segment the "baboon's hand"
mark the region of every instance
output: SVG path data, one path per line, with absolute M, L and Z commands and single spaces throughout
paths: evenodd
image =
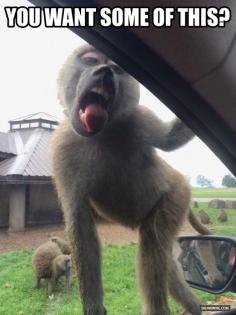
M 164 122 L 161 120 L 152 112 L 144 106 L 139 106 L 135 114 L 135 121 L 138 131 L 141 135 L 145 142 L 148 143 L 157 148 L 159 148 L 165 151 L 171 151 L 177 149 L 182 146 L 188 142 L 194 137 L 194 133 L 179 119 L 177 118 L 170 122 Z
M 170 150 L 173 146 L 173 149 L 183 145 L 190 141 L 194 136 L 194 134 L 191 129 L 186 126 L 182 121 L 177 118 L 172 122 L 171 121 L 171 126 L 168 136 L 167 134 L 167 138 L 169 143 Z
M 165 126 L 165 131 L 163 135 L 162 143 L 160 144 L 160 148 L 166 151 L 171 151 L 177 149 L 182 146 L 189 142 L 194 136 L 194 134 L 191 129 L 186 126 L 180 119 L 176 118 Z

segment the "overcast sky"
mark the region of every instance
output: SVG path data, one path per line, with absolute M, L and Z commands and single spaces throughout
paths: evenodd
M 65 58 L 70 54 L 72 50 L 84 43 L 84 41 L 67 29 L 59 28 L 56 29 L 40 27 L 35 29 L 29 28 L 7 28 L 7 22 L 4 10 L 4 6 L 30 6 L 27 0 L 0 0 L 0 37 L 1 41 L 0 58 L 0 79 L 1 85 L 0 102 L 1 106 L 0 127 L 0 131 L 8 131 L 8 121 L 15 118 L 37 112 L 45 112 L 60 118 L 63 117 L 62 110 L 57 100 L 56 81 L 58 71 Z M 171 153 L 160 153 L 169 163 L 184 174 L 189 176 L 193 179 L 192 183 L 194 184 L 194 178 L 199 174 L 203 174 L 208 178 L 214 180 L 214 185 L 220 185 L 223 176 L 229 172 L 223 164 L 207 147 L 207 146 L 196 137 L 192 142 L 180 149 Z M 174 117 L 173 113 L 166 107 L 154 96 L 141 86 L 141 98 L 140 103 L 149 107 L 160 117 L 164 120 L 169 120 Z

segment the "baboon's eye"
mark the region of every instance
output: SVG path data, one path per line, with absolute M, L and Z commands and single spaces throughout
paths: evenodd
M 82 58 L 83 63 L 89 66 L 97 65 L 98 63 L 98 59 L 89 57 L 85 57 L 87 58 Z
M 82 62 L 86 65 L 89 66 L 93 66 L 98 64 L 99 62 L 99 58 L 97 54 L 93 52 L 87 52 L 89 53 L 85 53 L 81 58 Z

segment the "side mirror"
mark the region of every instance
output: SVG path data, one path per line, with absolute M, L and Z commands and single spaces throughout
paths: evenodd
M 208 235 L 210 236 L 187 236 L 179 237 L 178 240 L 180 247 L 177 251 L 177 260 L 183 272 L 185 279 L 192 287 L 213 293 L 221 293 L 227 291 L 231 291 L 236 292 L 236 238 Z

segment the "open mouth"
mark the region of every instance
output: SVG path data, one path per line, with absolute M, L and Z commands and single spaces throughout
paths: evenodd
M 92 89 L 86 93 L 85 94 L 82 98 L 81 102 L 80 103 L 80 113 L 84 112 L 85 109 L 87 104 L 98 104 L 105 108 L 106 110 L 108 107 L 108 99 L 109 101 L 108 93 L 105 94 L 105 91 L 102 91 L 97 88 L 94 88 Z
M 82 95 L 81 99 L 79 103 L 79 118 L 87 132 L 92 133 L 96 133 L 102 130 L 106 124 L 108 120 L 109 112 L 111 106 L 112 100 L 111 95 L 107 89 L 97 87 L 93 87 Z

